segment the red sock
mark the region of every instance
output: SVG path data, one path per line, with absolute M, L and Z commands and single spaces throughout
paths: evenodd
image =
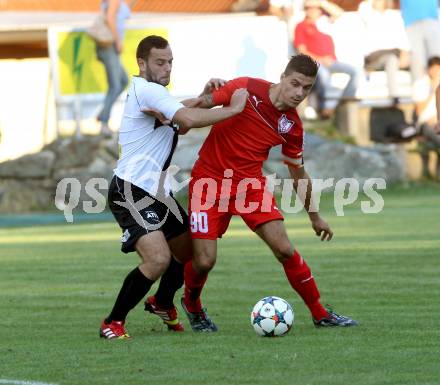
M 185 264 L 184 271 L 184 279 L 185 283 L 184 296 L 184 301 L 185 305 L 190 312 L 198 312 L 202 310 L 200 295 L 209 274 L 200 275 L 194 268 L 191 261 L 190 261 Z
M 314 319 L 319 320 L 327 316 L 329 314 L 320 302 L 320 294 L 313 276 L 309 267 L 299 253 L 295 249 L 293 256 L 285 261 L 283 265 L 284 270 L 289 282 L 296 292 L 300 295 L 311 312 Z

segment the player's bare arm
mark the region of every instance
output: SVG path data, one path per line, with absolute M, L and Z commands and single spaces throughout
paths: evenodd
M 206 84 L 202 93 L 198 96 L 209 95 L 215 90 L 219 90 L 218 89 L 226 84 L 226 80 L 218 78 L 211 78 Z
M 212 94 L 203 94 L 198 97 L 185 100 L 181 103 L 185 105 L 185 107 L 193 108 L 197 107 L 198 108 L 211 108 L 215 106 L 215 104 L 213 100 Z
M 249 94 L 247 90 L 242 88 L 235 91 L 231 98 L 230 105 L 221 108 L 215 109 L 191 108 L 185 107 L 177 111 L 172 120 L 177 123 L 182 127 L 192 128 L 205 127 L 226 119 L 231 117 L 243 111 Z
M 184 119 L 199 119 L 203 118 L 207 119 L 206 113 L 197 113 L 197 110 L 210 108 L 214 106 L 212 99 L 212 95 L 208 94 L 197 98 L 187 99 L 181 102 L 186 107 L 180 111 Z M 243 100 L 242 92 L 237 93 L 234 107 L 232 104 L 232 98 L 230 107 L 233 107 L 220 113 L 216 112 L 215 116 L 221 117 L 223 114 L 234 113 L 221 119 L 215 118 L 215 122 L 199 125 L 191 125 L 183 124 L 179 130 L 179 134 L 182 135 L 186 134 L 190 128 L 202 127 L 216 123 L 218 121 L 223 120 L 236 114 L 242 111 L 246 102 L 247 97 Z M 158 110 L 150 108 L 143 108 L 142 112 L 155 118 L 165 125 L 169 125 L 172 121 L 168 119 Z M 187 109 L 194 109 L 194 112 L 188 113 Z M 176 119 L 177 112 L 173 120 L 174 122 L 179 123 Z M 238 111 L 233 113 L 236 109 Z
M 213 99 L 213 95 L 211 93 L 202 95 L 199 98 L 201 108 L 211 108 L 215 106 L 214 100 Z
M 171 124 L 171 120 L 166 118 L 164 114 L 163 114 L 158 110 L 151 108 L 144 108 L 140 110 L 145 114 L 153 117 L 159 120 L 163 125 L 167 125 Z
M 186 107 L 194 109 L 209 109 L 215 105 L 211 94 L 207 94 L 197 98 L 191 99 L 186 100 L 182 102 Z M 197 126 L 181 125 L 179 131 L 179 135 L 183 135 L 187 133 L 191 128 L 195 128 Z M 238 113 L 242 111 L 246 102 L 244 99 L 244 103 L 241 109 Z M 248 95 L 247 90 L 245 95 Z M 223 109 L 218 110 L 224 110 Z M 224 119 L 219 119 L 222 120 Z M 203 127 L 205 126 L 200 126 Z
M 226 80 L 218 78 L 211 78 L 206 84 L 201 94 L 197 97 L 184 100 L 182 103 L 185 107 L 194 108 L 194 107 L 201 108 L 211 108 L 215 106 L 212 96 L 212 92 L 219 89 L 221 87 L 226 84 Z
M 313 230 L 315 231 L 316 235 L 321 237 L 321 241 L 325 240 L 330 241 L 333 236 L 333 232 L 327 222 L 323 219 L 321 217 L 317 211 L 312 198 L 312 182 L 310 177 L 306 171 L 303 166 L 300 167 L 288 165 L 289 172 L 293 180 L 293 184 L 294 188 L 302 202 L 309 216 L 312 226 Z M 300 180 L 306 181 L 307 188 L 303 191 L 299 191 L 298 187 L 300 184 Z
M 179 135 L 184 135 L 192 128 L 202 127 L 207 126 L 213 124 L 218 121 L 225 119 L 234 115 L 242 111 L 242 110 L 237 109 L 238 112 L 234 113 L 234 109 L 227 110 L 219 112 L 216 111 L 215 116 L 218 116 L 213 123 L 195 123 L 198 121 L 204 121 L 208 122 L 210 117 L 206 114 L 197 110 L 205 111 L 197 106 L 197 103 L 192 104 L 187 101 L 181 102 L 186 107 L 178 111 L 181 114 L 176 118 L 177 112 L 173 120 L 173 121 L 179 124 Z M 172 121 L 168 119 L 159 111 L 155 109 L 150 108 L 146 108 L 141 111 L 145 114 L 153 117 L 157 119 L 164 125 L 168 125 L 172 123 Z M 180 125 L 177 119 L 185 119 L 185 123 Z M 194 110 L 190 112 L 185 110 Z M 223 108 L 219 110 L 224 110 Z M 222 118 L 222 116 L 226 116 Z
M 206 95 L 201 96 L 194 98 L 186 99 L 180 102 L 186 107 L 189 108 L 210 108 L 214 106 L 214 105 L 211 93 Z M 155 117 L 165 125 L 166 125 L 172 122 L 164 116 L 160 111 L 151 108 L 141 109 L 146 114 Z
M 216 90 L 223 86 L 227 81 L 222 79 L 216 78 L 211 78 L 206 84 L 203 91 L 199 96 L 195 98 L 186 99 L 181 102 L 185 107 L 190 108 L 211 108 L 215 106 L 212 95 L 212 91 Z M 145 108 L 141 111 L 146 114 L 154 117 L 159 120 L 162 124 L 167 125 L 171 124 L 171 120 L 167 119 L 161 112 L 155 109 L 149 108 Z M 178 132 L 181 134 L 185 134 L 191 127 L 184 127 Z

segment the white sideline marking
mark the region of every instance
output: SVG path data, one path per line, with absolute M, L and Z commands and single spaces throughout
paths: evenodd
M 7 385 L 56 385 L 58 384 L 53 384 L 40 382 L 26 381 L 16 380 L 4 379 L 0 379 L 0 384 Z

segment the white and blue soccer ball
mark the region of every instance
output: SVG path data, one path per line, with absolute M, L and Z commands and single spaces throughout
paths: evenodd
M 268 337 L 283 336 L 287 334 L 293 325 L 294 319 L 294 313 L 290 304 L 283 299 L 275 296 L 269 296 L 258 301 L 254 307 L 251 314 L 251 324 L 258 335 Z

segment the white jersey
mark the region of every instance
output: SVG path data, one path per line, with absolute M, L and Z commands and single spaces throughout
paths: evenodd
M 152 195 L 157 193 L 161 177 L 170 165 L 171 159 L 177 143 L 178 136 L 177 129 L 160 123 L 157 119 L 142 112 L 141 108 L 150 108 L 160 111 L 166 118 L 171 120 L 176 112 L 184 106 L 169 94 L 168 90 L 163 86 L 146 80 L 140 77 L 133 77 L 128 92 L 121 125 L 119 132 L 120 158 L 114 171 L 117 176 L 137 186 Z M 169 182 L 166 177 L 160 184 L 164 186 L 165 194 L 169 195 L 170 189 Z

